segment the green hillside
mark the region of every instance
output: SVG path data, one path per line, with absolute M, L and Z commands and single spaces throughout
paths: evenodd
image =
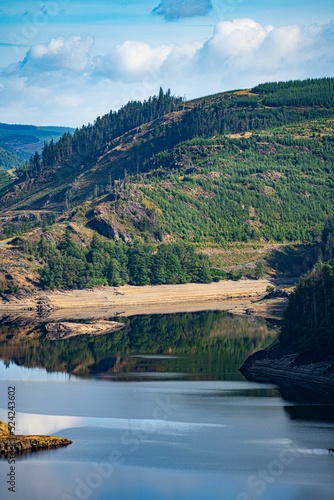
M 24 160 L 14 153 L 10 152 L 0 146 L 0 170 L 11 169 L 20 167 L 24 162 Z
M 251 245 L 256 248 L 281 244 L 311 246 L 319 239 L 325 220 L 333 215 L 334 160 L 334 79 L 323 79 L 264 84 L 251 89 L 232 91 L 186 102 L 163 91 L 143 103 L 131 102 L 118 111 L 97 118 L 94 123 L 63 135 L 58 142 L 51 141 L 16 172 L 17 176 L 10 184 L 0 186 L 0 228 L 3 238 L 54 222 L 48 237 L 52 244 L 48 252 L 35 254 L 45 263 L 49 258 L 60 260 L 76 258 L 82 261 L 80 286 L 102 282 L 175 282 L 177 272 L 169 279 L 166 275 L 170 258 L 178 266 L 186 266 L 180 259 L 180 244 L 208 253 L 217 267 L 223 267 L 221 259 L 212 258 L 213 252 L 222 252 L 234 245 L 237 249 L 232 263 L 248 263 L 239 246 Z M 194 252 L 184 280 L 206 281 L 225 275 L 221 270 L 210 271 L 207 260 L 198 263 Z M 123 246 L 99 248 L 104 255 L 98 270 L 92 259 L 91 238 L 98 233 L 102 239 L 120 241 Z M 136 277 L 129 268 L 130 248 L 137 244 L 137 255 L 151 256 L 146 263 L 139 257 L 137 267 L 146 268 L 146 278 Z M 49 269 L 44 276 L 44 284 L 59 286 L 63 281 L 61 268 L 69 268 L 60 264 L 56 270 Z M 64 252 L 65 224 L 71 224 L 75 244 L 84 247 Z M 268 258 L 278 266 L 282 256 Z M 28 222 L 22 222 L 21 213 L 30 214 Z M 199 276 L 198 268 L 205 267 L 205 275 Z M 80 285 L 71 282 L 73 275 L 66 284 L 71 287 Z M 153 263 L 160 255 L 164 264 Z M 123 252 L 126 256 L 124 262 L 117 256 Z M 162 243 L 161 254 L 157 254 L 157 249 Z M 285 267 L 294 260 L 286 259 Z M 116 266 L 115 277 L 111 267 Z

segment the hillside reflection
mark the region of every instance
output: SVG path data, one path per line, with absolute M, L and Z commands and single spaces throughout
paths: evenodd
M 238 369 L 249 354 L 268 345 L 278 333 L 262 319 L 234 316 L 228 313 L 219 311 L 204 312 L 157 315 L 145 315 L 115 319 L 126 324 L 124 328 L 111 334 L 96 337 L 82 336 L 60 341 L 45 340 L 45 324 L 32 320 L 28 321 L 18 318 L 3 318 L 0 329 L 0 356 L 5 362 L 27 367 L 42 367 L 49 371 L 61 371 L 84 376 L 96 376 L 108 378 L 154 377 L 158 378 L 190 376 L 194 379 L 229 380 L 243 380 L 242 376 L 238 373 Z M 37 332 L 41 338 L 31 338 L 36 336 Z

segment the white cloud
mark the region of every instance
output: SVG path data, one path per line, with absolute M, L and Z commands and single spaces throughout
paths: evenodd
M 93 72 L 96 75 L 105 76 L 114 79 L 120 79 L 128 81 L 138 80 L 147 74 L 148 70 L 153 71 L 157 71 L 163 63 L 172 50 L 172 46 L 162 45 L 157 48 L 153 48 L 147 43 L 132 41 L 127 41 L 122 44 L 115 46 L 111 52 L 107 55 L 94 58 L 93 63 L 94 67 Z
M 213 6 L 211 0 L 162 0 L 158 6 L 153 9 L 152 14 L 162 15 L 167 21 L 174 21 L 178 20 L 182 18 L 186 18 L 207 15 L 211 11 Z
M 261 46 L 268 35 L 273 30 L 273 26 L 264 27 L 260 24 L 250 19 L 237 19 L 233 21 L 220 22 L 216 26 L 213 35 L 209 41 L 203 46 L 203 50 L 221 58 L 232 57 L 247 57 Z
M 197 67 L 201 66 L 211 73 L 215 72 L 222 87 L 227 88 L 249 86 L 265 81 L 281 80 L 314 76 L 323 76 L 319 57 L 332 52 L 333 45 L 324 42 L 323 37 L 328 40 L 328 26 L 315 26 L 305 27 L 298 25 L 276 27 L 270 26 L 263 26 L 250 19 L 236 19 L 232 21 L 218 23 L 212 36 L 197 53 L 196 58 Z
M 130 100 L 142 100 L 158 92 L 160 85 L 178 95 L 185 94 L 190 98 L 236 88 L 250 87 L 262 82 L 333 75 L 334 65 L 334 22 L 322 26 L 314 25 L 306 27 L 298 25 L 276 27 L 262 25 L 251 19 L 236 19 L 218 23 L 209 39 L 181 45 L 167 44 L 155 46 L 139 41 L 127 41 L 112 47 L 108 54 L 91 57 L 90 50 L 94 42 L 92 37 L 71 36 L 67 38 L 55 38 L 45 44 L 33 46 L 27 53 L 24 62 L 14 64 L 0 71 L 0 113 L 2 121 L 21 123 L 52 124 L 79 126 L 112 109 L 116 109 Z
M 70 70 L 74 72 L 80 72 L 87 68 L 89 61 L 89 52 L 94 43 L 94 38 L 89 35 L 82 37 L 77 35 L 73 35 L 66 39 L 63 37 L 53 38 L 46 44 L 41 44 L 33 46 L 27 53 L 25 58 L 22 63 L 22 67 L 36 69 L 43 71 L 53 71 L 61 69 Z

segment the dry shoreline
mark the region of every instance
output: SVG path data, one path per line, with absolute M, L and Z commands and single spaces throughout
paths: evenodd
M 250 308 L 254 309 L 254 314 L 264 315 L 267 309 L 263 304 L 259 306 L 253 303 L 258 301 L 265 296 L 267 287 L 272 285 L 272 281 L 262 279 L 258 280 L 222 281 L 209 284 L 193 284 L 146 286 L 135 286 L 125 285 L 117 288 L 105 286 L 92 289 L 64 291 L 46 291 L 20 298 L 13 298 L 9 301 L 0 300 L 0 314 L 8 313 L 29 312 L 34 314 L 40 310 L 55 319 L 67 317 L 75 318 L 80 317 L 100 317 L 117 315 L 128 316 L 139 314 L 144 314 L 203 311 L 211 309 L 232 311 L 238 313 L 243 313 Z M 280 316 L 279 307 L 273 312 Z

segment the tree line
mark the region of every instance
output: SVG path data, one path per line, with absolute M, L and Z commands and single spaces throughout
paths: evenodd
M 318 79 L 299 82 L 290 82 L 275 84 L 264 84 L 254 88 L 254 93 L 258 92 L 258 97 L 252 95 L 248 97 L 228 94 L 220 99 L 208 103 L 204 100 L 199 102 L 195 107 L 187 108 L 178 120 L 173 120 L 169 123 L 157 123 L 146 139 L 133 148 L 121 172 L 117 170 L 118 177 L 125 169 L 129 173 L 136 173 L 137 165 L 141 164 L 141 171 L 147 171 L 155 167 L 155 155 L 164 150 L 169 150 L 179 143 L 197 137 L 207 138 L 219 134 L 227 134 L 271 128 L 311 119 L 333 116 L 333 110 L 325 107 L 333 107 L 333 92 L 327 90 L 332 87 L 334 79 Z M 181 98 L 172 96 L 170 90 L 165 93 L 161 88 L 158 96 L 154 96 L 143 102 L 131 101 L 117 112 L 113 111 L 95 120 L 94 124 L 85 125 L 71 134 L 67 132 L 56 142 L 45 143 L 42 154 L 36 153 L 21 171 L 21 179 L 25 176 L 32 178 L 42 175 L 45 170 L 56 165 L 70 168 L 74 170 L 83 165 L 93 165 L 98 155 L 110 141 L 143 124 L 151 122 L 171 112 L 183 109 L 183 102 Z M 302 103 L 298 104 L 288 100 L 295 94 L 301 99 L 307 100 L 307 106 L 320 105 L 314 109 L 303 109 Z M 277 100 L 277 104 L 264 101 L 273 97 Z M 310 95 L 317 96 L 314 102 L 309 99 Z M 287 100 L 281 102 L 282 96 Z
M 259 94 L 263 97 L 262 101 L 263 105 L 276 107 L 281 106 L 294 106 L 298 107 L 305 106 L 315 106 L 334 107 L 334 78 L 321 78 L 319 79 L 309 79 L 302 81 L 297 80 L 287 82 L 267 83 L 256 86 L 252 91 Z
M 54 288 L 81 289 L 106 284 L 113 286 L 119 286 L 127 283 L 140 286 L 145 285 L 176 284 L 193 282 L 208 283 L 213 279 L 210 263 L 207 256 L 196 252 L 193 246 L 181 244 L 162 244 L 157 247 L 136 240 L 131 246 L 123 242 L 107 241 L 102 240 L 95 236 L 87 247 L 73 241 L 70 233 L 67 229 L 64 239 L 57 244 L 42 235 L 37 246 L 35 253 L 45 264 L 41 271 L 41 285 L 45 288 Z

